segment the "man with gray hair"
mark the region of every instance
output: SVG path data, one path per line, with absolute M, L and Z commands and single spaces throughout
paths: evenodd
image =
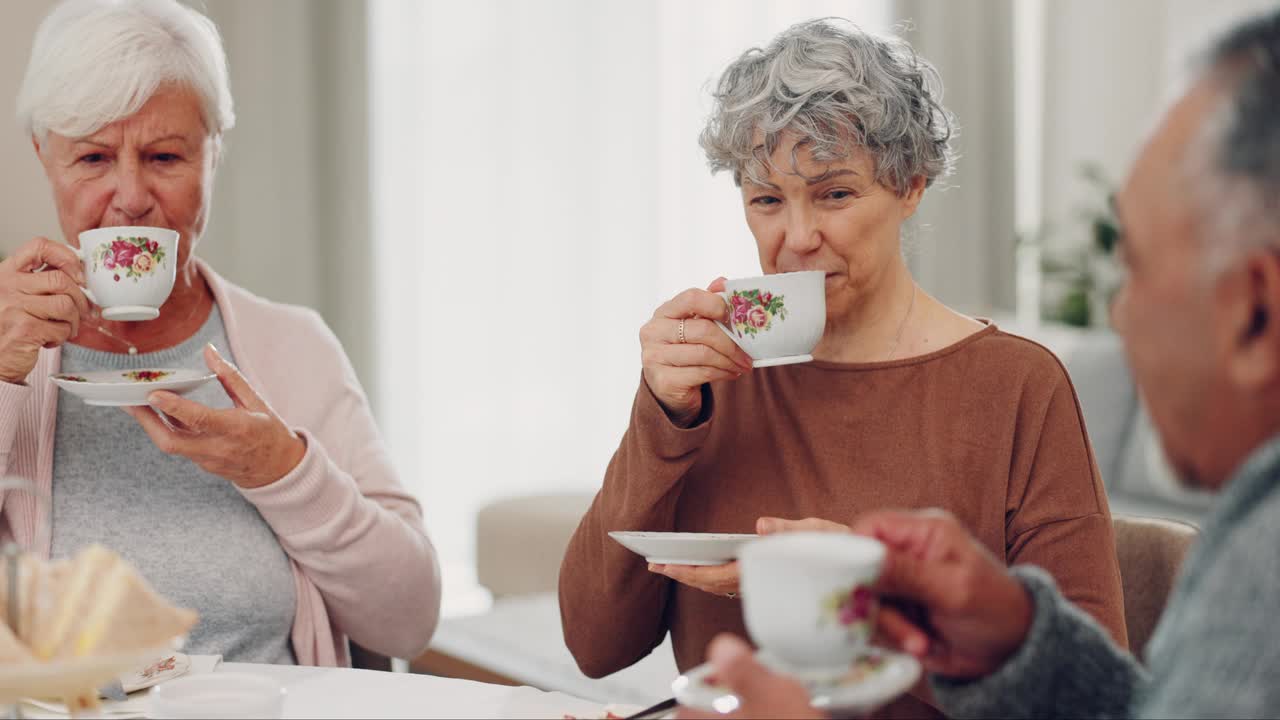
M 947 514 L 884 512 L 862 517 L 853 530 L 880 538 L 890 550 L 877 590 L 885 600 L 878 627 L 889 643 L 917 656 L 929 672 L 935 696 L 948 715 L 960 717 L 1255 717 L 1280 715 L 1280 632 L 1273 609 L 1280 594 L 1280 254 L 1280 12 L 1272 12 L 1233 29 L 1213 47 L 1196 82 L 1170 109 L 1143 149 L 1118 199 L 1127 281 L 1113 308 L 1114 321 L 1166 452 L 1185 484 L 1222 493 L 1184 569 L 1148 650 L 1146 667 L 1117 647 L 1093 619 L 1065 600 L 1046 572 L 1027 566 L 1007 570 Z M 722 681 L 737 691 L 742 716 L 817 716 L 802 687 L 755 664 L 742 641 L 722 636 L 711 643 L 710 654 Z

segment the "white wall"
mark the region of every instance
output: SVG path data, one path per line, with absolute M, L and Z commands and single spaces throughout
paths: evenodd
M 228 50 L 232 87 L 237 106 L 237 127 L 228 135 L 224 165 L 219 170 L 211 222 L 200 253 L 213 264 L 276 300 L 314 305 L 319 301 L 320 259 L 312 249 L 319 225 L 316 209 L 318 176 L 313 149 L 316 130 L 313 93 L 317 80 L 311 58 L 310 38 L 301 32 L 285 30 L 305 21 L 301 0 L 275 0 L 265 3 L 248 0 L 215 0 L 208 5 L 208 13 L 222 31 Z
M 1277 9 L 1280 5 L 1276 0 L 1216 0 L 1212 2 L 1201 0 L 1166 0 L 1164 23 L 1165 51 L 1164 76 L 1170 80 L 1178 77 L 1186 68 L 1186 63 L 1191 54 L 1202 49 L 1206 42 L 1234 23 L 1249 15 Z
M 0 6 L 0 170 L 3 174 L 0 195 L 0 251 L 7 254 L 31 238 L 40 235 L 60 239 L 55 213 L 42 170 L 34 154 L 30 140 L 20 132 L 14 116 L 16 96 L 25 69 L 34 30 L 44 15 L 54 3 L 49 0 L 27 0 L 23 2 L 8 2 Z
M 1049 0 L 1046 6 L 1042 176 L 1045 219 L 1060 226 L 1071 220 L 1079 209 L 1098 202 L 1097 193 L 1079 178 L 1079 167 L 1086 162 L 1098 163 L 1113 182 L 1121 182 L 1145 135 L 1182 82 L 1191 54 L 1205 45 L 1223 28 L 1255 12 L 1277 7 L 1275 1 L 1259 0 Z
M 1012 0 L 896 0 L 897 17 L 910 25 L 903 36 L 938 69 L 945 87 L 943 102 L 957 117 L 958 133 L 952 142 L 958 156 L 955 174 L 925 193 L 913 236 L 907 244 L 912 271 L 922 287 L 944 302 L 964 312 L 984 316 L 1014 308 L 1015 187 L 1014 182 L 1014 106 L 1012 60 Z

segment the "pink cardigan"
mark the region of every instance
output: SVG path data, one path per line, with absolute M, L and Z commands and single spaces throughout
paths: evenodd
M 269 302 L 220 278 L 199 259 L 196 266 L 213 290 L 235 361 L 250 383 L 307 442 L 306 456 L 292 472 L 269 486 L 241 491 L 272 528 L 290 558 L 295 580 L 297 605 L 291 640 L 299 664 L 329 666 L 350 665 L 347 637 L 371 651 L 394 657 L 415 658 L 426 649 L 438 621 L 441 587 L 437 558 L 423 526 L 420 506 L 399 483 L 385 451 L 366 398 L 338 340 L 313 310 Z M 0 475 L 26 477 L 48 492 L 52 484 L 57 388 L 49 379 L 60 367 L 61 350 L 44 350 L 24 386 L 0 382 Z M 30 493 L 0 491 L 0 539 L 15 540 L 28 546 L 37 541 L 38 505 Z M 34 550 L 47 557 L 48 544 Z M 134 422 L 122 413 L 120 422 Z

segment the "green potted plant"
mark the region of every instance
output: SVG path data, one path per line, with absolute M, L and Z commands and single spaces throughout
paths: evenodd
M 1107 327 L 1110 302 L 1119 286 L 1120 274 L 1115 254 L 1121 236 L 1114 203 L 1115 189 L 1098 165 L 1090 163 L 1081 167 L 1081 177 L 1098 191 L 1100 201 L 1079 211 L 1078 218 L 1084 227 L 1083 238 L 1068 244 L 1056 243 L 1052 251 L 1046 249 L 1041 258 L 1041 271 L 1049 292 L 1043 297 L 1042 310 L 1043 319 L 1081 327 Z

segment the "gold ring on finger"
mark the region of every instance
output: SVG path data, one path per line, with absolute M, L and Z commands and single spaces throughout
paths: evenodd
M 680 319 L 678 323 L 678 337 L 677 341 L 680 345 L 686 343 L 685 327 L 686 319 Z

